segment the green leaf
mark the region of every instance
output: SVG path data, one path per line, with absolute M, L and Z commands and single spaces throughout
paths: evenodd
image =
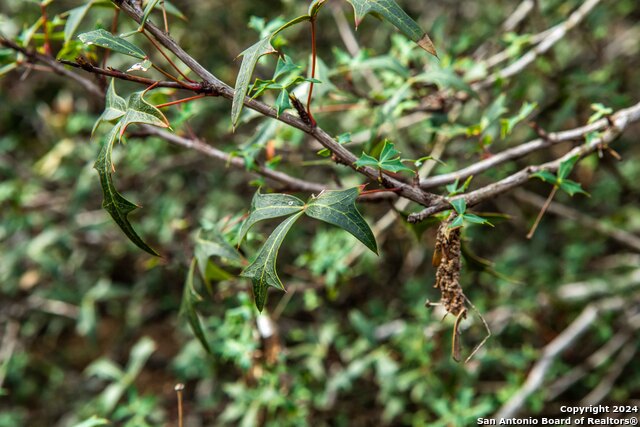
M 491 222 L 484 218 L 474 214 L 465 214 L 464 217 L 464 221 L 467 221 L 471 223 L 484 225 L 488 225 L 492 227 L 494 226 Z
M 530 176 L 537 178 L 538 178 L 545 182 L 556 185 L 557 181 L 557 176 L 548 171 L 544 170 L 535 173 Z
M 307 21 L 312 18 L 308 15 L 302 15 L 286 23 L 273 32 L 245 50 L 239 56 L 243 57 L 239 73 L 236 80 L 234 96 L 232 104 L 232 114 L 231 112 L 232 127 L 235 129 L 244 105 L 244 99 L 246 95 L 253 72 L 258 61 L 263 55 L 276 52 L 271 43 L 272 38 L 283 30 L 301 22 Z
M 314 17 L 317 15 L 321 7 L 325 4 L 326 0 L 313 0 L 310 5 L 308 11 L 308 15 Z
M 325 191 L 308 202 L 305 213 L 309 216 L 339 227 L 353 235 L 372 251 L 378 255 L 377 245 L 373 234 L 367 223 L 358 211 L 355 205 L 356 200 L 360 192 L 359 187 L 355 187 L 350 189 L 344 190 Z
M 400 158 L 400 153 L 395 148 L 394 144 L 385 140 L 383 148 L 380 155 L 379 161 L 366 153 L 362 153 L 361 157 L 353 164 L 357 167 L 370 166 L 382 170 L 393 172 L 398 172 L 403 171 L 414 172 L 414 170 L 405 166 Z
M 466 201 L 463 197 L 450 201 L 450 203 L 454 208 L 455 210 L 460 216 L 465 214 L 467 205 L 466 206 Z
M 537 103 L 527 103 L 523 104 L 519 112 L 516 116 L 506 119 L 501 119 L 501 138 L 504 139 L 510 134 L 517 125 L 528 117 L 537 107 Z
M 454 183 L 450 184 L 445 187 L 448 193 L 448 197 L 452 197 L 456 195 L 464 193 L 468 188 L 473 178 L 473 176 L 469 176 L 461 186 L 459 184 L 459 179 L 456 179 Z
M 252 280 L 256 306 L 260 312 L 263 310 L 267 297 L 267 288 L 270 286 L 278 289 L 285 290 L 278 276 L 276 269 L 276 262 L 279 249 L 286 235 L 291 227 L 303 212 L 299 212 L 283 221 L 273 232 L 261 248 L 252 264 L 247 267 L 241 274 L 242 277 L 246 277 Z
M 462 215 L 458 215 L 450 224 L 448 228 L 452 229 L 455 228 L 461 227 L 463 226 L 464 218 Z
M 558 180 L 560 182 L 568 177 L 579 159 L 579 156 L 576 155 L 568 159 L 561 163 L 558 172 Z
M 559 184 L 560 189 L 564 191 L 570 195 L 570 196 L 574 196 L 576 194 L 580 193 L 585 195 L 589 195 L 587 192 L 582 189 L 581 184 L 573 181 L 571 180 L 565 179 Z
M 79 7 L 70 10 L 67 18 L 65 23 L 64 32 L 64 40 L 65 44 L 69 42 L 77 30 L 80 24 L 85 17 L 89 10 L 94 4 L 94 0 L 92 0 Z
M 210 258 L 216 256 L 227 261 L 231 264 L 237 266 L 241 265 L 243 258 L 237 250 L 232 245 L 227 242 L 222 234 L 217 230 L 213 229 L 211 230 L 200 230 L 197 235 L 195 241 L 194 256 L 198 262 L 199 271 L 203 279 L 208 283 L 207 270 L 208 263 Z
M 273 81 L 277 80 L 278 78 L 290 73 L 299 70 L 301 67 L 294 63 L 292 59 L 288 55 L 284 55 L 284 57 L 279 57 L 273 77 Z
M 111 122 L 121 117 L 126 113 L 127 107 L 127 102 L 115 92 L 115 79 L 112 79 L 106 94 L 106 98 L 105 109 L 94 125 L 91 134 L 93 135 L 98 127 L 102 122 Z
M 197 262 L 195 258 L 191 262 L 189 270 L 186 278 L 180 310 L 180 316 L 185 316 L 194 334 L 206 351 L 211 354 L 212 352 L 202 326 L 202 324 L 195 307 L 197 303 L 203 300 L 196 290 L 194 284 L 194 277 L 195 267 Z
M 239 119 L 244 103 L 244 97 L 246 96 L 250 80 L 256 65 L 260 57 L 267 54 L 276 52 L 271 45 L 271 36 L 264 38 L 244 51 L 239 56 L 243 57 L 239 73 L 236 80 L 234 98 L 232 104 L 232 126 L 235 128 Z
M 354 164 L 358 168 L 367 166 L 370 167 L 379 168 L 379 160 L 363 152 L 361 156 Z
M 97 30 L 81 34 L 78 37 L 82 42 L 88 45 L 94 44 L 104 48 L 143 60 L 147 58 L 147 56 L 140 48 L 120 37 L 114 35 L 102 29 Z
M 289 98 L 289 93 L 286 89 L 282 89 L 277 99 L 275 104 L 277 117 L 278 117 L 286 110 L 292 108 Z
M 127 105 L 125 113 L 122 117 L 119 122 L 122 126 L 120 133 L 121 136 L 130 124 L 146 124 L 163 128 L 167 128 L 170 127 L 167 119 L 160 110 L 143 99 L 144 91 L 131 93 L 127 99 Z
M 158 4 L 159 0 L 149 0 L 144 10 L 142 20 L 141 18 L 140 25 L 137 31 L 141 31 L 144 27 L 144 23 L 145 24 L 149 16 L 152 11 L 156 6 Z
M 412 18 L 408 16 L 400 6 L 393 0 L 346 0 L 353 6 L 355 14 L 356 29 L 364 17 L 370 13 L 374 13 L 383 17 L 409 38 L 418 44 L 421 48 L 435 56 L 437 56 L 433 43 L 429 37 Z
M 297 197 L 285 194 L 262 194 L 259 189 L 254 195 L 251 206 L 250 215 L 244 223 L 240 230 L 238 240 L 238 244 L 240 244 L 251 227 L 258 222 L 265 220 L 289 215 L 300 212 L 304 207 L 305 203 Z
M 111 158 L 113 146 L 120 132 L 122 126 L 118 122 L 106 137 L 94 166 L 99 175 L 103 192 L 103 207 L 110 215 L 129 239 L 140 248 L 152 255 L 160 256 L 140 238 L 129 222 L 128 217 L 129 213 L 139 207 L 127 200 L 116 190 L 112 180 L 112 175 L 113 167 Z

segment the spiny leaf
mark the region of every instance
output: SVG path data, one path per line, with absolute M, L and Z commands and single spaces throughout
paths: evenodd
M 348 232 L 358 239 L 374 253 L 378 254 L 377 245 L 373 234 L 367 223 L 358 211 L 355 205 L 355 202 L 360 192 L 359 187 L 343 190 L 325 191 L 308 202 L 305 212 L 308 216 L 337 226 Z
M 101 47 L 143 60 L 147 58 L 147 56 L 140 48 L 124 39 L 114 35 L 109 32 L 102 29 L 97 30 L 81 34 L 78 37 L 82 42 L 88 45 L 94 44 Z
M 238 244 L 241 243 L 249 229 L 255 224 L 263 220 L 275 218 L 290 215 L 301 211 L 305 205 L 303 201 L 294 196 L 283 194 L 262 194 L 259 189 L 254 195 L 251 206 L 250 215 L 244 223 L 239 232 Z
M 99 175 L 103 192 L 103 207 L 110 215 L 129 239 L 140 248 L 152 255 L 160 256 L 140 238 L 129 222 L 128 218 L 128 214 L 135 210 L 138 206 L 127 200 L 116 190 L 112 180 L 112 173 L 113 167 L 111 158 L 113 146 L 120 132 L 121 124 L 117 123 L 113 128 L 105 139 L 100 152 L 94 166 Z
M 412 18 L 408 16 L 400 6 L 393 0 L 346 0 L 353 6 L 355 14 L 356 29 L 366 14 L 372 13 L 380 15 L 392 24 L 406 36 L 418 44 L 423 49 L 432 55 L 437 56 L 433 43 L 429 37 Z
M 125 113 L 122 117 L 119 122 L 122 125 L 120 133 L 122 135 L 130 124 L 138 123 L 151 125 L 164 128 L 168 128 L 169 124 L 168 120 L 160 110 L 143 99 L 144 91 L 132 93 L 127 99 L 127 107 Z
M 102 122 L 110 122 L 120 118 L 125 114 L 127 107 L 126 101 L 115 92 L 115 79 L 112 79 L 106 94 L 106 98 L 105 109 L 94 125 L 91 134 L 93 135 L 98 127 Z
M 246 277 L 252 280 L 256 306 L 260 312 L 263 310 L 267 297 L 267 288 L 270 286 L 278 289 L 285 290 L 278 276 L 276 269 L 276 264 L 278 251 L 287 233 L 293 224 L 303 214 L 300 212 L 283 221 L 273 232 L 269 237 L 260 250 L 252 264 L 247 267 L 241 274 L 242 277 Z

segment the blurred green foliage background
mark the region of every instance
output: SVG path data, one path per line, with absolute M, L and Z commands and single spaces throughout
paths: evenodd
M 461 283 L 467 295 L 491 326 L 494 335 L 468 365 L 450 359 L 453 318 L 441 321 L 442 311 L 425 308 L 424 299 L 438 300 L 431 261 L 436 227 L 407 225 L 400 217 L 379 236 L 380 257 L 362 252 L 358 242 L 338 229 L 304 220 L 292 230 L 279 254 L 279 271 L 288 293 L 272 292 L 262 321 L 254 305 L 248 282 L 213 271 L 212 293 L 201 287 L 198 308 L 211 354 L 206 353 L 179 312 L 198 228 L 233 231 L 262 180 L 156 138 L 132 137 L 114 151 L 117 187 L 128 197 L 144 207 L 131 217 L 135 227 L 165 257 L 157 259 L 144 254 L 126 239 L 101 207 L 101 190 L 93 166 L 99 146 L 89 133 L 103 106 L 68 79 L 25 67 L 6 71 L 0 84 L 0 426 L 72 426 L 96 416 L 85 425 L 102 425 L 101 418 L 126 427 L 177 425 L 176 383 L 184 383 L 185 425 L 350 426 L 387 425 L 465 426 L 494 413 L 520 388 L 544 349 L 590 302 L 619 295 L 630 302 L 638 301 L 640 255 L 608 235 L 548 213 L 531 241 L 524 236 L 539 210 L 507 194 L 478 207 L 476 212 L 509 214 L 509 219 L 492 218 L 496 228 L 474 226 L 463 229 L 467 253 Z M 498 28 L 517 4 L 511 1 L 399 1 L 430 34 L 440 52 L 440 62 L 430 59 L 391 27 L 368 16 L 355 35 L 363 50 L 355 57 L 347 52 L 336 23 L 344 15 L 351 21 L 352 9 L 335 1 L 322 11 L 318 25 L 319 55 L 324 67 L 315 104 L 318 122 L 336 135 L 351 131 L 353 152 L 370 151 L 386 136 L 410 159 L 428 155 L 439 140 L 447 143 L 436 172 L 447 172 L 474 162 L 482 156 L 536 137 L 535 132 L 522 123 L 506 139 L 499 138 L 499 118 L 515 116 L 525 102 L 538 104 L 532 120 L 549 132 L 586 124 L 595 102 L 617 110 L 640 101 L 640 6 L 636 0 L 605 1 L 550 51 L 521 73 L 451 111 L 436 112 L 408 127 L 396 126 L 434 87 L 413 88 L 403 100 L 394 99 L 408 76 L 436 69 L 447 71 L 437 86 L 446 90 L 485 72 L 476 56 L 508 48 L 513 59 L 527 50 L 526 34 L 536 34 L 564 20 L 581 0 L 543 0 L 516 33 L 504 34 Z M 262 2 L 240 0 L 196 2 L 174 1 L 188 22 L 170 16 L 172 37 L 223 81 L 234 83 L 239 64 L 236 55 L 258 39 L 261 26 L 280 17 L 291 18 L 307 11 L 307 2 L 289 0 Z M 556 397 L 543 386 L 527 399 L 523 414 L 557 414 L 560 405 L 576 405 L 598 385 L 612 380 L 603 402 L 640 402 L 640 368 L 613 355 L 594 367 L 582 363 L 621 331 L 627 331 L 624 349 L 636 354 L 639 330 L 628 320 L 637 314 L 637 303 L 599 315 L 586 334 L 554 361 L 547 378 L 549 382 L 585 365 L 585 375 Z M 573 175 L 591 197 L 560 195 L 555 200 L 625 233 L 640 233 L 640 151 L 637 125 L 612 146 L 624 160 L 593 156 L 580 163 Z M 192 132 L 215 146 L 248 159 L 264 162 L 264 140 L 259 134 L 270 122 L 245 110 L 243 126 L 231 133 L 228 101 L 211 97 L 167 112 L 178 132 Z M 273 167 L 318 182 L 358 185 L 362 178 L 315 155 L 319 149 L 301 133 L 278 123 L 267 130 L 281 162 Z M 4 0 L 0 6 L 0 32 L 15 38 L 41 17 L 38 2 Z M 305 68 L 310 53 L 308 28 L 303 25 L 286 32 L 278 42 L 282 51 Z M 530 164 L 543 162 L 566 151 L 568 143 L 473 178 L 472 189 Z M 476 313 L 463 323 L 462 338 L 466 355 L 486 334 Z M 110 28 L 113 9 L 95 6 L 79 29 Z M 358 205 L 372 226 L 392 209 L 387 202 Z M 55 0 L 47 8 L 51 20 L 83 2 Z M 252 231 L 249 246 L 256 249 L 273 223 Z M 255 75 L 269 79 L 276 60 L 262 60 Z M 525 189 L 546 197 L 550 185 L 532 180 Z M 261 338 L 259 322 L 273 322 L 275 335 Z M 13 63 L 15 54 L 2 48 L 0 66 Z M 113 54 L 108 65 L 122 69 L 128 60 Z M 485 120 L 481 138 L 464 133 Z M 126 94 L 140 87 L 118 81 L 118 91 Z M 167 90 L 149 98 L 157 104 L 172 97 Z M 124 16 L 120 16 L 120 32 L 136 27 Z M 348 111 L 333 112 L 331 105 L 354 104 Z M 42 46 L 42 36 L 33 38 L 32 47 Z M 493 261 L 491 268 L 478 261 L 479 257 Z M 371 75 L 381 87 L 369 87 Z M 135 42 L 150 48 L 141 36 Z

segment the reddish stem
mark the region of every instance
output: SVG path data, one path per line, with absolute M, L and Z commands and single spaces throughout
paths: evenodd
M 527 239 L 531 239 L 533 236 L 544 215 L 549 207 L 559 187 L 555 184 L 552 190 L 544 204 L 537 218 L 530 231 L 527 235 Z
M 311 25 L 312 49 L 312 57 L 311 74 L 311 78 L 314 79 L 315 78 L 316 64 L 317 53 L 316 44 L 316 20 L 313 16 L 310 21 Z M 313 90 L 314 86 L 313 80 L 310 84 L 307 103 L 307 113 L 311 121 L 311 125 L 314 126 L 317 124 L 311 112 L 311 103 Z
M 201 95 L 198 95 L 174 101 L 169 102 L 162 104 L 156 105 L 156 108 L 162 108 L 170 106 L 188 102 L 208 96 L 204 94 L 199 94 Z
M 52 52 L 48 28 L 48 19 L 46 11 L 46 7 L 44 3 L 41 3 L 40 5 L 43 23 L 44 39 L 44 53 L 49 56 L 52 56 Z
M 398 192 L 402 191 L 402 188 L 396 188 L 391 188 L 377 189 L 362 191 L 360 194 L 361 196 L 371 194 L 383 192 Z
M 146 37 L 168 62 L 182 77 L 191 83 L 195 83 L 195 81 L 186 76 L 177 66 L 154 40 L 143 30 L 142 32 Z

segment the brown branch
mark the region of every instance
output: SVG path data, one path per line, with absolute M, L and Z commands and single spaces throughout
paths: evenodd
M 610 117 L 601 119 L 591 124 L 573 129 L 559 132 L 550 133 L 541 138 L 507 149 L 484 160 L 475 163 L 467 167 L 454 172 L 435 176 L 421 181 L 420 185 L 422 189 L 428 189 L 453 183 L 457 180 L 463 180 L 471 176 L 475 176 L 485 171 L 512 160 L 516 160 L 530 154 L 543 149 L 548 148 L 559 143 L 581 139 L 589 133 L 599 131 L 611 127 L 611 120 L 615 121 L 616 119 L 636 114 L 640 111 L 640 102 L 629 108 L 620 110 Z
M 534 173 L 544 170 L 554 172 L 558 169 L 561 163 L 575 156 L 582 158 L 606 146 L 613 141 L 632 123 L 640 120 L 640 103 L 628 109 L 624 110 L 624 114 L 618 114 L 612 120 L 614 126 L 605 131 L 601 136 L 588 143 L 576 147 L 560 158 L 537 166 L 529 166 L 514 174 L 499 181 L 463 195 L 450 199 L 452 200 L 464 198 L 468 206 L 472 206 L 506 192 L 526 183 Z M 434 214 L 450 209 L 450 201 L 445 199 L 434 204 L 421 212 L 410 215 L 408 221 L 414 223 L 422 221 Z
M 81 85 L 87 91 L 93 95 L 103 98 L 104 94 L 102 90 L 99 86 L 87 79 L 79 75 L 68 70 L 51 56 L 41 54 L 33 50 L 27 49 L 17 44 L 10 40 L 0 36 L 0 45 L 21 53 L 31 60 L 41 62 L 48 65 L 56 74 L 73 79 Z
M 370 167 L 355 168 L 354 163 L 357 159 L 354 155 L 321 128 L 310 126 L 299 118 L 287 113 L 277 115 L 276 109 L 258 101 L 245 96 L 244 105 L 266 116 L 273 118 L 305 132 L 314 138 L 323 146 L 331 151 L 336 162 L 350 167 L 373 181 L 378 181 L 378 171 Z M 234 89 L 217 78 L 187 53 L 169 36 L 148 20 L 145 24 L 145 28 L 161 44 L 171 52 L 223 97 L 229 100 L 233 99 Z M 382 185 L 388 188 L 400 188 L 399 195 L 424 206 L 428 206 L 437 201 L 441 200 L 440 196 L 426 192 L 412 185 L 389 176 L 383 176 Z M 142 17 L 142 11 L 135 8 L 128 2 L 124 0 L 111 0 L 133 19 L 139 23 Z
M 298 179 L 284 173 L 259 166 L 252 170 L 247 170 L 244 162 L 240 157 L 235 157 L 200 140 L 183 137 L 161 129 L 146 125 L 141 127 L 147 135 L 152 135 L 157 136 L 173 144 L 197 151 L 207 156 L 223 162 L 227 165 L 255 174 L 263 176 L 267 178 L 285 185 L 287 189 L 292 190 L 318 193 L 328 188 L 326 185 Z
M 92 73 L 106 76 L 150 86 L 155 84 L 155 87 L 162 87 L 189 90 L 199 94 L 206 94 L 217 95 L 214 89 L 205 83 L 179 83 L 175 81 L 159 81 L 145 77 L 137 76 L 123 72 L 119 70 L 111 68 L 105 69 L 97 67 L 84 60 L 79 60 L 75 62 L 60 59 L 60 63 Z

